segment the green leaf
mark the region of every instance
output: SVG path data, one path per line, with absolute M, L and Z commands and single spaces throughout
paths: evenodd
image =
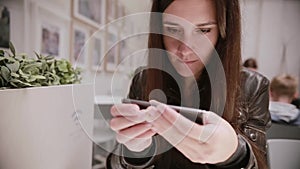
M 14 83 L 18 83 L 23 87 L 31 87 L 34 86 L 29 83 L 27 83 L 17 79 L 13 79 L 10 81 Z
M 57 85 L 74 83 L 78 83 L 81 81 L 80 70 L 74 69 L 69 61 L 63 59 L 59 60 L 52 56 L 45 56 L 41 54 L 35 53 L 36 57 L 29 57 L 24 53 L 20 54 L 16 54 L 16 51 L 12 43 L 10 43 L 9 50 L 0 50 L 0 89 L 15 88 L 33 87 L 42 86 Z
M 13 87 L 18 88 L 18 85 L 13 82 L 10 82 L 10 83 Z
M 16 51 L 14 46 L 12 42 L 9 42 L 9 48 L 13 55 L 14 57 L 16 55 Z
M 0 76 L 0 87 L 5 86 L 5 82 L 3 78 Z
M 17 72 L 19 70 L 20 64 L 18 61 L 13 62 L 15 63 L 10 64 L 6 64 L 6 65 L 10 70 L 12 72 Z
M 7 81 L 9 81 L 10 77 L 10 72 L 8 68 L 4 66 L 1 66 L 1 74 L 3 78 Z
M 38 80 L 42 79 L 42 80 L 46 79 L 46 77 L 41 75 L 34 75 L 32 76 Z
M 68 66 L 66 62 L 57 62 L 57 67 L 59 71 L 64 72 L 68 72 Z
M 28 74 L 24 73 L 20 68 L 19 71 L 18 71 L 20 75 L 23 75 L 21 76 L 26 75 Z
M 6 62 L 11 62 L 12 63 L 16 61 L 15 58 L 8 56 L 3 57 L 8 61 Z
M 30 76 L 30 77 L 26 79 L 26 82 L 31 82 L 36 81 L 36 78 L 34 76 Z
M 50 70 L 48 70 L 52 72 L 53 69 L 54 71 L 55 67 L 55 62 L 52 62 L 50 66 Z
M 32 69 L 41 68 L 42 67 L 42 63 L 33 63 L 29 64 L 25 66 L 24 65 L 23 71 L 28 72 L 28 71 L 32 71 Z
M 20 76 L 19 74 L 12 72 L 11 71 L 11 76 L 17 78 L 21 77 Z
M 5 57 L 0 57 L 0 62 L 6 59 Z
M 50 55 L 46 57 L 45 56 L 45 60 L 49 61 L 47 60 L 53 60 L 54 58 L 55 57 Z
M 37 58 L 40 59 L 41 59 L 41 55 L 36 52 L 34 52 Z

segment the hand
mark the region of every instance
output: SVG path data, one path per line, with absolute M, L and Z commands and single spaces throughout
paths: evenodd
M 152 136 L 156 133 L 152 130 L 151 129 L 152 125 L 146 122 L 145 119 L 145 111 L 141 110 L 140 110 L 138 106 L 133 104 L 119 104 L 121 105 L 116 105 L 111 108 L 111 113 L 113 117 L 110 123 L 112 130 L 116 131 L 117 135 L 116 138 L 119 143 L 123 144 L 130 150 L 135 152 L 139 152 L 142 151 L 151 145 L 152 141 Z
M 146 109 L 148 115 L 146 120 L 153 125 L 153 130 L 163 137 L 189 159 L 193 162 L 205 164 L 204 163 L 216 164 L 215 163 L 223 162 L 229 158 L 236 150 L 238 145 L 238 139 L 235 131 L 227 121 L 212 112 L 205 112 L 203 116 L 203 125 L 197 124 L 189 120 L 166 105 L 153 100 L 149 102 L 156 106 L 151 106 Z

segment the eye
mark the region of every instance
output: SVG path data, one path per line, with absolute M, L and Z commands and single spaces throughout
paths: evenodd
M 182 32 L 183 31 L 179 28 L 173 27 L 165 27 L 166 32 L 167 32 L 171 34 L 181 34 Z
M 200 28 L 196 29 L 196 32 L 199 33 L 207 34 L 207 33 L 211 32 L 211 28 Z

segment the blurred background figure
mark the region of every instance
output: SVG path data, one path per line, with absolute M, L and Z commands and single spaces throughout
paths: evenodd
M 243 64 L 243 66 L 251 70 L 256 71 L 257 71 L 258 68 L 256 60 L 254 58 L 250 58 L 246 60 Z
M 299 96 L 298 96 L 294 98 L 291 104 L 295 105 L 299 110 L 300 108 L 300 100 Z
M 300 111 L 295 105 L 291 104 L 292 100 L 294 99 L 297 94 L 297 90 L 298 82 L 296 78 L 290 75 L 282 74 L 284 75 L 280 75 L 273 78 L 270 85 L 270 103 L 269 108 L 271 115 L 272 121 L 274 122 L 286 124 L 296 125 L 300 125 Z

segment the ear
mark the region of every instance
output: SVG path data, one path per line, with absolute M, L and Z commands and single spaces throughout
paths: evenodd
M 277 95 L 270 90 L 269 91 L 269 95 L 270 101 L 275 101 L 276 96 Z
M 294 98 L 298 98 L 299 96 L 299 91 L 296 91 L 294 95 Z

